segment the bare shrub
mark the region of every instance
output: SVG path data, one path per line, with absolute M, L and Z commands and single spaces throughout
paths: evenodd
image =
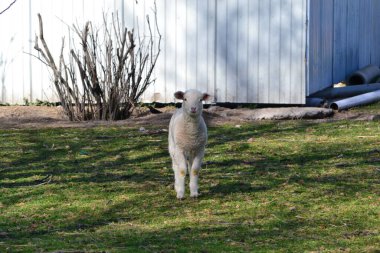
M 63 37 L 59 60 L 55 61 L 45 40 L 41 15 L 38 13 L 39 25 L 39 34 L 36 38 L 34 47 L 39 53 L 38 58 L 46 64 L 52 73 L 52 81 L 65 112 L 71 121 L 92 120 L 115 120 L 128 118 L 148 86 L 156 81 L 152 77 L 152 73 L 160 53 L 161 36 L 157 23 L 157 12 L 154 8 L 154 27 L 157 33 L 156 38 L 153 34 L 149 16 L 145 17 L 149 31 L 149 36 L 136 36 L 134 29 L 130 30 L 121 26 L 120 21 L 117 15 L 112 15 L 111 22 L 107 22 L 107 16 L 103 15 L 103 23 L 101 29 L 96 27 L 89 20 L 81 30 L 75 24 L 71 28 L 77 41 L 70 37 L 70 41 L 75 41 L 74 45 L 79 45 L 78 50 L 74 47 L 70 48 L 67 62 L 64 56 L 65 39 Z

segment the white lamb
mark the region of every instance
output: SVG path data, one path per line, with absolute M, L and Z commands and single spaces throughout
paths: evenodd
M 207 140 L 207 128 L 204 120 L 202 116 L 202 110 L 203 106 L 202 101 L 207 100 L 210 96 L 206 93 L 202 93 L 196 90 L 189 90 L 185 92 L 178 91 L 174 94 L 175 98 L 183 100 L 182 108 L 176 110 L 176 111 L 172 117 L 169 126 L 169 150 L 172 160 L 172 164 L 175 176 L 175 188 L 178 200 L 184 198 L 185 186 L 185 178 L 187 171 L 189 171 L 190 177 L 190 197 L 198 197 L 198 177 L 204 155 L 205 147 Z

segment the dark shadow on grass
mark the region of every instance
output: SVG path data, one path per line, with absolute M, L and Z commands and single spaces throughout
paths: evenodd
M 23 232 L 16 234 L 11 234 L 3 240 L 3 243 L 12 245 L 15 241 L 28 239 L 33 241 L 48 237 L 50 242 L 55 241 L 65 242 L 64 247 L 72 250 L 71 242 L 74 236 L 82 241 L 81 247 L 87 248 L 97 244 L 100 249 L 104 245 L 111 245 L 116 249 L 131 249 L 152 252 L 209 252 L 229 251 L 234 252 L 273 251 L 286 248 L 298 251 L 307 251 L 314 250 L 315 245 L 306 243 L 312 241 L 324 242 L 323 246 L 331 243 L 329 231 L 314 234 L 311 227 L 326 223 L 325 221 L 311 220 L 311 221 L 296 219 L 294 213 L 285 213 L 283 219 L 278 219 L 262 223 L 247 223 L 241 220 L 226 222 L 214 220 L 190 223 L 185 226 L 179 226 L 160 228 L 150 231 L 136 227 L 125 227 L 122 233 L 112 234 L 108 231 L 97 233 L 95 238 L 92 233 L 100 227 L 114 223 L 120 223 L 127 224 L 135 219 L 133 217 L 121 219 L 112 218 L 95 220 L 77 220 L 55 231 L 41 230 L 28 233 Z M 103 213 L 102 217 L 107 217 L 107 213 Z M 126 204 L 132 205 L 133 201 Z M 45 248 L 44 251 L 53 249 Z M 114 248 L 106 248 L 112 251 Z
M 262 185 L 263 186 L 252 186 L 251 184 L 243 182 L 230 182 L 226 183 L 221 183 L 215 186 L 210 187 L 209 190 L 209 195 L 220 194 L 224 195 L 228 194 L 241 193 L 248 193 L 264 191 L 265 191 L 271 188 L 270 187 Z
M 163 182 L 170 185 L 172 179 L 172 174 L 170 169 L 164 174 L 157 172 L 164 167 L 170 168 L 170 160 L 166 146 L 166 133 L 159 133 L 154 136 L 162 141 L 157 144 L 143 140 L 147 136 L 136 132 L 120 137 L 120 131 L 116 134 L 109 130 L 98 131 L 92 130 L 75 130 L 79 133 L 71 135 L 80 137 L 80 141 L 63 140 L 55 139 L 46 144 L 47 133 L 35 131 L 24 131 L 26 136 L 24 141 L 29 144 L 29 148 L 35 150 L 32 156 L 26 157 L 21 157 L 13 162 L 8 169 L 0 171 L 1 177 L 14 180 L 15 182 L 2 183 L 0 187 L 7 188 L 13 188 L 37 185 L 39 181 L 21 181 L 20 179 L 35 176 L 38 166 L 28 170 L 35 162 L 43 165 L 43 172 L 37 172 L 40 177 L 53 175 L 52 183 L 56 184 L 77 183 L 98 183 L 121 182 L 150 183 L 158 186 Z M 218 149 L 220 145 L 235 145 L 238 151 L 224 154 L 221 161 L 210 161 L 205 163 L 211 172 L 206 177 L 217 179 L 213 173 L 229 173 L 234 175 L 235 180 L 241 183 L 220 184 L 210 190 L 210 193 L 226 194 L 236 192 L 252 192 L 272 189 L 281 185 L 285 181 L 297 183 L 301 181 L 312 184 L 307 175 L 310 170 L 310 164 L 317 162 L 334 158 L 341 153 L 349 157 L 364 157 L 368 155 L 363 152 L 345 151 L 343 143 L 336 143 L 328 144 L 328 150 L 336 150 L 336 153 L 318 152 L 318 145 L 312 147 L 314 151 L 307 150 L 301 153 L 293 153 L 286 155 L 266 154 L 260 160 L 239 157 L 239 153 L 252 152 L 251 148 L 246 142 L 248 138 L 260 136 L 264 134 L 273 133 L 284 135 L 296 132 L 304 133 L 314 123 L 302 122 L 283 129 L 279 128 L 279 122 L 256 124 L 242 128 L 210 128 L 210 141 L 208 149 Z M 110 143 L 115 143 L 116 149 L 104 151 L 91 151 L 88 156 L 77 157 L 82 148 L 89 144 L 84 142 L 93 140 L 105 140 L 98 145 L 101 149 Z M 68 153 L 64 150 L 50 150 L 53 141 L 58 146 L 70 145 L 72 159 L 64 160 Z M 154 145 L 159 145 L 160 149 L 148 152 L 140 156 L 128 157 L 129 151 L 148 150 Z M 267 185 L 256 188 L 246 181 L 264 177 Z M 300 167 L 308 167 L 297 176 L 287 168 L 288 164 Z M 55 136 L 70 134 L 70 130 L 54 130 Z M 108 158 L 119 155 L 126 154 L 113 162 L 102 162 Z M 281 179 L 267 175 L 271 172 L 277 173 Z M 154 164 L 154 161 L 165 159 L 163 163 Z M 82 177 L 71 177 L 77 173 L 82 173 Z M 243 171 L 241 175 L 235 173 Z M 317 181 L 321 183 L 335 183 Z
M 138 197 L 127 200 L 115 205 L 110 204 L 108 209 L 94 217 L 91 211 L 85 211 L 82 215 L 64 223 L 52 230 L 42 229 L 34 231 L 22 230 L 9 233 L 9 240 L 24 240 L 28 238 L 38 238 L 45 235 L 53 238 L 59 232 L 68 233 L 80 231 L 91 232 L 102 226 L 132 221 L 142 222 L 153 218 L 150 210 L 157 209 L 162 213 L 169 212 L 175 200 L 174 194 L 157 205 L 158 195 L 150 195 L 163 184 L 172 184 L 172 174 L 170 170 L 161 174 L 163 165 L 170 168 L 170 160 L 166 150 L 166 133 L 156 135 L 161 141 L 159 150 L 152 150 L 134 158 L 122 157 L 113 162 L 103 162 L 106 158 L 131 151 L 151 149 L 154 144 L 147 142 L 143 135 L 135 134 L 129 138 L 115 140 L 119 136 L 113 135 L 103 139 L 104 133 L 80 131 L 81 134 L 93 135 L 82 140 L 105 139 L 104 143 L 99 144 L 100 151 L 91 151 L 88 156 L 81 156 L 79 160 L 74 154 L 72 160 L 63 160 L 68 153 L 61 150 L 50 150 L 44 147 L 46 136 L 31 131 L 27 141 L 36 152 L 31 157 L 20 157 L 10 164 L 8 169 L 0 171 L 1 178 L 21 179 L 35 175 L 34 170 L 28 171 L 29 165 L 36 163 L 45 165 L 42 175 L 53 174 L 52 184 L 76 184 L 97 183 L 107 185 L 113 182 L 120 183 L 136 182 L 142 188 L 133 188 L 141 193 Z M 311 176 L 313 165 L 321 161 L 333 159 L 339 154 L 351 158 L 363 157 L 358 165 L 369 164 L 366 159 L 368 152 L 345 149 L 345 143 L 313 144 L 312 149 L 297 153 L 289 152 L 285 155 L 265 154 L 259 159 L 241 158 L 239 153 L 252 152 L 251 147 L 245 143 L 248 138 L 279 131 L 275 123 L 268 123 L 263 126 L 257 125 L 243 129 L 233 128 L 224 129 L 210 128 L 210 142 L 209 149 L 217 149 L 222 145 L 237 145 L 238 152 L 224 153 L 220 161 L 206 162 L 207 173 L 201 173 L 201 187 L 207 193 L 200 198 L 222 198 L 230 194 L 263 192 L 282 187 L 284 183 L 302 185 L 304 190 L 326 186 L 333 191 L 345 193 L 347 199 L 352 199 L 357 192 L 378 193 L 378 173 L 374 170 L 370 172 L 351 171 L 352 167 L 348 167 L 338 175 Z M 188 241 L 187 247 L 194 242 L 196 249 L 201 249 L 203 239 L 240 250 L 252 250 L 256 243 L 264 243 L 267 250 L 272 247 L 271 242 L 293 245 L 297 242 L 313 238 L 313 235 L 291 234 L 298 229 L 312 225 L 293 220 L 292 215 L 270 226 L 278 229 L 264 229 L 240 222 L 242 224 L 204 223 L 191 228 L 182 228 L 173 230 L 141 231 L 135 228 L 127 229 L 128 235 L 119 236 L 120 245 L 128 244 L 139 247 L 157 250 L 146 245 L 146 241 L 160 249 L 175 251 L 172 238 L 181 238 Z M 43 194 L 45 187 L 33 188 L 28 192 L 13 196 L 6 205 L 14 203 Z M 88 143 L 63 141 L 60 145 L 70 145 L 73 153 L 77 154 Z M 304 132 L 309 124 L 280 130 L 282 135 L 297 131 Z M 3 184 L 0 187 L 16 189 L 27 185 L 22 181 Z M 248 246 L 232 246 L 226 242 L 226 237 Z M 106 148 L 108 141 L 118 147 L 110 151 Z M 217 182 L 215 186 L 204 184 L 207 180 Z M 181 211 L 187 203 L 175 206 Z M 83 173 L 82 177 L 70 177 L 76 173 Z M 157 160 L 164 160 L 163 164 L 153 163 Z M 260 184 L 251 184 L 255 180 L 260 180 Z M 63 178 L 55 182 L 54 176 Z M 299 168 L 293 171 L 287 166 Z M 230 174 L 233 180 L 226 180 Z M 65 133 L 64 129 L 56 135 Z M 335 149 L 335 153 L 326 151 Z M 206 236 L 212 234 L 212 240 Z M 376 166 L 375 161 L 369 165 Z M 322 190 L 319 194 L 327 194 Z
M 123 183 L 134 182 L 133 191 L 140 191 L 146 186 L 153 190 L 163 184 L 168 185 L 172 183 L 172 174 L 164 173 L 163 167 L 169 167 L 169 157 L 167 153 L 166 143 L 167 137 L 165 133 L 159 133 L 151 137 L 139 131 L 103 129 L 60 129 L 44 130 L 22 130 L 22 140 L 18 140 L 12 147 L 14 149 L 23 148 L 28 154 L 19 156 L 15 153 L 6 168 L 0 168 L 0 183 L 0 188 L 12 191 L 22 188 L 18 193 L 14 193 L 1 200 L 4 205 L 11 205 L 43 195 L 47 185 L 52 185 L 55 191 L 67 185 L 84 185 L 89 183 L 104 184 L 104 185 L 117 182 Z M 88 146 L 94 147 L 85 155 L 79 154 Z M 149 142 L 149 138 L 162 139 L 162 143 Z M 39 180 L 51 175 L 51 181 L 45 183 Z M 114 161 L 109 161 L 109 157 L 121 156 Z M 139 156 L 138 150 L 146 150 Z M 154 163 L 163 159 L 166 158 L 163 163 Z M 128 156 L 130 152 L 134 154 L 133 158 Z M 156 146 L 154 151 L 151 146 Z M 142 187 L 137 187 L 140 183 Z M 119 154 L 127 154 L 122 156 Z M 80 172 L 81 176 L 77 176 Z
M 113 179 L 119 179 L 124 180 L 129 178 L 137 178 L 129 175 L 108 178 L 102 176 L 115 169 L 119 169 L 127 171 L 132 170 L 136 167 L 144 167 L 144 162 L 159 160 L 164 157 L 168 157 L 166 147 L 163 147 L 161 151 L 155 152 L 146 152 L 147 154 L 133 158 L 121 157 L 116 162 L 101 162 L 108 159 L 108 158 L 132 151 L 138 152 L 138 150 L 148 150 L 153 144 L 145 141 L 131 142 L 131 141 L 145 136 L 142 134 L 135 134 L 128 139 L 115 136 L 107 136 L 106 141 L 115 142 L 116 149 L 109 151 L 90 151 L 88 156 L 80 154 L 82 149 L 89 143 L 76 141 L 47 140 L 50 137 L 45 134 L 39 134 L 38 131 L 26 131 L 27 135 L 24 139 L 24 143 L 27 143 L 28 149 L 33 150 L 32 154 L 15 159 L 4 169 L 0 171 L 1 177 L 18 182 L 2 183 L 0 187 L 6 187 L 4 188 L 30 186 L 36 183 L 32 181 L 20 181 L 20 179 L 32 177 L 37 175 L 43 177 L 49 175 L 53 175 L 61 176 L 78 173 L 84 173 L 89 175 L 83 178 L 83 182 L 108 182 Z M 90 142 L 97 139 L 103 139 L 104 133 L 97 133 L 91 130 L 78 130 L 88 135 L 82 138 Z M 71 150 L 60 150 L 49 149 L 50 145 L 45 142 L 54 142 L 56 146 L 69 146 Z M 57 136 L 71 130 L 55 130 Z M 76 178 L 75 182 L 81 182 L 81 179 Z M 108 143 L 100 143 L 99 146 L 106 145 Z M 72 181 L 69 179 L 63 182 Z M 123 146 L 123 142 L 128 144 Z M 162 133 L 159 138 L 163 137 Z M 152 170 L 148 170 L 148 174 Z

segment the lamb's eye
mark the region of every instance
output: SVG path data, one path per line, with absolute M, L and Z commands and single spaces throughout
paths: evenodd
M 184 97 L 184 101 L 187 101 L 186 97 L 185 99 Z
M 199 99 L 200 103 L 202 100 L 203 99 Z

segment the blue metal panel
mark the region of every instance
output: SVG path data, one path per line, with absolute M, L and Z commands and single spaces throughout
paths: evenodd
M 309 85 L 308 89 L 309 93 L 315 92 L 323 88 L 323 87 L 331 85 L 333 63 L 333 13 L 333 2 L 329 0 L 310 0 L 310 11 L 309 44 Z
M 336 82 L 342 81 L 342 78 L 344 78 L 346 71 L 346 62 L 347 56 L 346 52 L 347 38 L 347 31 L 346 27 L 347 21 L 347 2 L 339 0 L 334 0 L 334 49 L 335 55 L 333 59 L 333 80 Z
M 320 52 L 319 53 L 320 47 L 319 48 L 320 43 L 318 40 L 321 36 L 319 26 L 319 18 L 321 10 L 318 1 L 310 0 L 309 9 L 309 28 L 308 33 L 309 31 L 308 60 L 308 91 L 310 94 L 318 90 L 317 84 L 320 83 L 318 79 L 320 70 L 320 61 L 318 61 Z
M 308 95 L 345 79 L 348 74 L 370 63 L 379 65 L 380 61 L 380 33 L 378 27 L 380 27 L 380 17 L 378 14 L 380 10 L 380 2 L 377 0 L 365 0 L 361 1 L 353 0 L 310 0 L 309 48 L 308 69 Z
M 372 20 L 371 16 L 372 10 L 372 0 L 361 0 L 361 2 L 359 12 L 361 17 L 359 20 L 359 25 L 358 36 L 359 40 L 358 45 L 360 45 L 358 55 L 359 53 L 359 58 L 358 67 L 361 68 L 367 65 L 371 62 L 371 48 Z
M 332 78 L 333 58 L 333 26 L 330 24 L 333 24 L 333 8 L 334 8 L 332 0 L 321 0 L 322 7 L 321 20 L 321 34 L 323 34 L 322 39 L 322 43 L 321 47 L 323 63 L 321 65 L 322 69 L 322 73 L 326 73 L 320 77 L 322 77 L 321 84 L 320 88 L 324 89 L 323 88 L 322 84 L 331 82 Z
M 376 0 L 372 0 L 371 3 L 372 3 L 371 8 L 371 18 L 372 24 L 371 29 L 372 27 L 371 34 L 371 63 L 373 64 L 380 65 L 380 15 L 379 17 L 380 9 L 380 1 Z
M 352 0 L 347 0 L 347 21 L 346 25 L 347 33 L 347 41 L 346 56 L 347 54 L 346 63 L 346 73 L 351 73 L 359 68 L 359 48 L 363 45 L 359 45 L 359 20 L 364 18 L 358 10 L 360 10 L 359 6 L 363 4 L 362 1 Z M 341 28 L 344 29 L 344 27 Z

